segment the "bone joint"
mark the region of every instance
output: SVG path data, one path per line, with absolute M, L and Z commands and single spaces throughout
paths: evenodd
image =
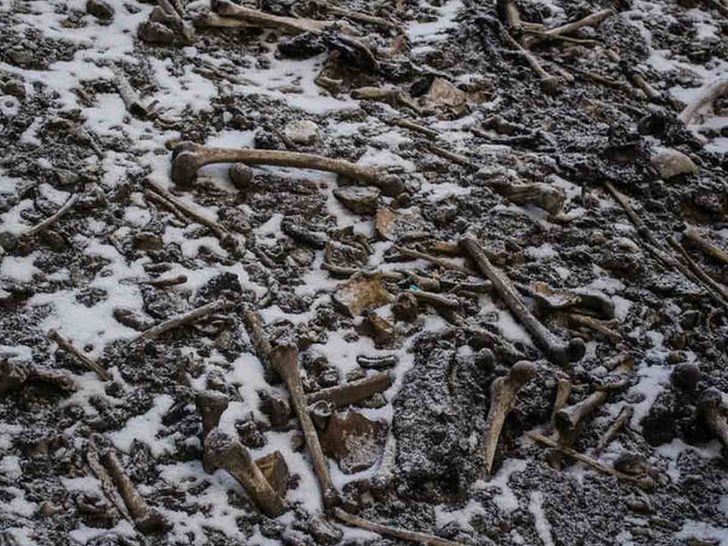
M 276 492 L 253 460 L 247 448 L 218 428 L 214 428 L 208 434 L 205 440 L 205 458 L 212 467 L 225 470 L 237 480 L 245 489 L 255 503 L 259 506 L 263 513 L 270 517 L 276 517 L 285 511 L 285 502 Z

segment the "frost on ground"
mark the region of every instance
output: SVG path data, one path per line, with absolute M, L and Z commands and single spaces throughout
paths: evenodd
M 318 479 L 285 385 L 270 374 L 246 316 L 255 311 L 272 345 L 296 343 L 304 392 L 342 508 L 372 521 L 469 545 L 728 545 L 728 353 L 728 198 L 726 193 L 728 140 L 728 8 L 723 0 L 681 1 L 437 0 L 241 1 L 241 6 L 290 20 L 284 25 L 222 17 L 230 2 L 112 0 L 0 0 L 0 503 L 0 545 L 387 545 L 407 542 L 343 524 L 322 503 Z M 284 514 L 268 518 L 231 473 L 204 465 L 200 394 L 225 403 L 212 423 L 260 461 L 286 463 L 267 478 L 286 502 Z M 187 141 L 210 147 L 310 153 L 346 161 L 378 173 L 366 180 L 288 166 L 211 164 L 201 168 L 189 185 L 172 180 L 172 155 L 189 148 Z M 533 314 L 558 340 L 583 339 L 585 352 L 558 363 L 457 242 L 471 235 Z M 161 518 L 153 525 L 140 520 L 109 469 L 112 454 L 145 504 Z M 490 473 L 485 472 L 485 444 L 501 406 L 507 410 Z M 357 382 L 378 387 L 353 401 L 313 403 L 320 392 L 347 392 Z M 514 363 L 532 361 L 537 372 L 508 398 Z M 562 32 L 551 30 L 601 12 L 590 24 Z M 198 319 L 165 325 L 200 309 L 212 309 Z M 324 31 L 290 30 L 327 20 Z M 577 461 L 560 448 L 590 457 L 592 462 Z M 535 430 L 560 447 L 533 440 Z M 560 393 L 564 411 L 553 412 Z

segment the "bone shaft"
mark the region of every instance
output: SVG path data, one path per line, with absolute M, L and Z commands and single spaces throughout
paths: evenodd
M 552 333 L 545 328 L 532 314 L 521 299 L 510 281 L 505 275 L 495 268 L 480 247 L 476 240 L 471 237 L 465 237 L 461 240 L 461 244 L 487 279 L 491 281 L 495 289 L 514 315 L 519 319 L 531 335 L 538 346 L 549 356 L 558 344 Z
M 223 309 L 224 305 L 224 301 L 218 300 L 195 309 L 186 314 L 163 322 L 153 327 L 146 330 L 131 342 L 133 346 L 147 340 L 156 338 L 171 330 L 179 327 L 183 325 L 189 324 Z
M 249 337 L 256 353 L 256 355 L 266 368 L 270 369 L 271 365 L 270 359 L 271 359 L 272 348 L 263 329 L 263 323 L 259 314 L 254 311 L 246 311 L 243 317 L 244 323 Z
M 589 15 L 579 20 L 568 23 L 561 26 L 550 29 L 544 32 L 547 36 L 556 36 L 571 33 L 585 26 L 595 26 L 599 24 L 604 20 L 614 13 L 612 9 L 605 9 Z
M 346 384 L 325 389 L 312 393 L 307 396 L 307 402 L 309 405 L 318 401 L 323 400 L 329 401 L 333 403 L 338 407 L 343 407 L 363 400 L 375 393 L 384 391 L 392 385 L 392 379 L 390 374 L 386 372 L 380 372 L 360 380 L 351 382 Z
M 694 228 L 689 228 L 684 232 L 684 236 L 690 244 L 697 248 L 705 254 L 726 265 L 728 265 L 728 253 L 722 249 L 714 245 L 710 242 L 702 237 Z
M 687 105 L 685 109 L 679 114 L 678 118 L 687 125 L 691 123 L 700 109 L 708 105 L 721 96 L 728 94 L 728 77 L 722 77 L 706 86 L 699 94 L 697 98 L 691 103 Z
M 462 546 L 462 544 L 447 540 L 423 533 L 410 531 L 404 529 L 387 526 L 370 521 L 348 513 L 339 508 L 334 508 L 334 514 L 338 519 L 347 524 L 353 526 L 368 530 L 382 535 L 419 543 L 428 546 Z
M 208 228 L 219 237 L 220 236 L 225 234 L 227 230 L 221 227 L 218 223 L 206 218 L 185 204 L 180 200 L 176 198 L 169 192 L 154 182 L 149 182 L 149 186 L 151 190 L 169 202 L 186 216 L 196 222 Z
M 501 431 L 515 398 L 515 388 L 503 377 L 495 379 L 491 387 L 491 401 L 488 414 L 486 421 L 486 426 L 484 452 L 485 464 L 485 475 L 489 475 L 491 471 Z
M 53 341 L 58 344 L 59 347 L 71 354 L 90 370 L 96 373 L 100 379 L 106 381 L 112 378 L 109 372 L 96 362 L 84 354 L 69 342 L 62 337 L 55 329 L 48 332 L 48 337 Z
M 581 424 L 583 420 L 600 406 L 607 399 L 607 392 L 603 391 L 596 391 L 581 402 L 562 411 L 566 412 L 569 416 L 569 420 L 573 428 L 575 428 Z
M 21 235 L 30 237 L 40 232 L 54 224 L 56 222 L 75 205 L 79 198 L 79 193 L 74 193 L 56 212 L 44 220 L 34 226 Z
M 229 3 L 229 2 L 221 3 L 220 14 L 224 16 L 236 18 L 244 20 L 252 25 L 264 28 L 270 28 L 294 35 L 300 34 L 306 32 L 320 33 L 322 27 L 324 22 L 318 22 L 290 17 L 280 16 L 270 14 L 260 11 Z
M 552 412 L 551 420 L 553 424 L 555 416 L 565 405 L 571 393 L 572 385 L 568 379 L 563 378 L 559 378 L 557 384 L 557 390 Z
M 596 458 L 600 455 L 603 451 L 616 437 L 629 420 L 633 417 L 634 410 L 632 406 L 623 407 L 618 416 L 599 441 L 597 445 L 592 451 L 591 455 Z
M 114 452 L 110 450 L 103 455 L 103 463 L 118 488 L 123 499 L 134 521 L 138 521 L 146 516 L 149 510 L 148 506 L 145 501 L 136 490 L 133 484 L 125 472 L 118 458 Z
M 206 149 L 200 153 L 202 161 L 200 166 L 212 163 L 229 163 L 240 162 L 248 164 L 261 164 L 301 168 L 334 172 L 341 175 L 372 182 L 377 181 L 377 172 L 369 167 L 359 165 L 343 160 L 329 158 L 312 154 L 273 150 L 241 149 Z
M 284 510 L 284 503 L 282 499 L 276 492 L 267 480 L 262 472 L 252 459 L 248 450 L 242 445 L 240 445 L 240 453 L 235 465 L 228 470 L 231 475 L 243 486 L 254 501 L 266 515 L 274 517 L 281 514 Z

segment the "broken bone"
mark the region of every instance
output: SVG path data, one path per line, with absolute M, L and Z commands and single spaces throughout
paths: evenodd
M 701 394 L 698 404 L 698 409 L 703 419 L 713 432 L 720 440 L 726 449 L 728 449 L 728 405 L 725 394 L 714 388 L 708 388 Z
M 564 190 L 553 185 L 542 183 L 514 184 L 506 183 L 496 183 L 495 181 L 486 184 L 497 193 L 512 202 L 521 206 L 532 205 L 542 209 L 553 215 L 557 215 L 562 212 L 566 197 Z
M 205 458 L 212 467 L 225 470 L 235 478 L 245 489 L 252 499 L 268 517 L 275 517 L 286 511 L 285 502 L 272 487 L 260 469 L 253 460 L 247 448 L 217 427 L 210 431 L 205 440 Z
M 228 397 L 221 393 L 216 391 L 209 390 L 198 394 L 196 398 L 196 406 L 202 418 L 202 437 L 203 443 L 210 431 L 218 426 L 221 416 L 227 408 L 229 403 Z M 203 452 L 203 469 L 210 474 L 214 471 L 214 466 L 208 461 L 206 456 L 207 452 Z
M 163 322 L 143 332 L 128 344 L 131 346 L 137 346 L 143 342 L 156 338 L 171 330 L 193 323 L 200 319 L 205 318 L 217 312 L 224 310 L 227 303 L 223 300 L 219 300 L 214 302 L 201 306 L 189 312 Z
M 72 378 L 63 372 L 41 368 L 20 362 L 14 362 L 10 360 L 2 359 L 0 362 L 0 395 L 1 395 L 21 387 L 30 382 L 37 381 L 52 385 L 63 391 L 71 391 L 75 388 L 75 384 Z
M 404 185 L 397 175 L 388 174 L 381 168 L 356 164 L 345 160 L 335 159 L 313 154 L 275 150 L 247 149 L 208 148 L 191 143 L 180 144 L 173 158 L 172 173 L 172 180 L 181 186 L 190 185 L 194 180 L 198 170 L 205 165 L 217 163 L 245 163 L 249 165 L 268 165 L 327 171 L 365 182 L 379 187 L 386 196 L 395 196 L 404 191 Z
M 112 375 L 97 362 L 86 355 L 79 350 L 68 341 L 61 336 L 55 329 L 51 329 L 47 334 L 48 338 L 56 343 L 60 348 L 74 356 L 78 360 L 87 368 L 95 373 L 101 380 L 105 381 L 112 380 Z
M 141 533 L 150 534 L 167 532 L 168 523 L 156 509 L 149 507 L 145 500 L 136 490 L 133 483 L 126 473 L 115 452 L 110 448 L 103 454 L 101 459 L 104 466 L 115 483 L 124 502 L 137 528 Z
M 536 344 L 545 354 L 550 361 L 558 365 L 566 365 L 570 362 L 578 361 L 584 356 L 586 348 L 583 341 L 579 339 L 572 339 L 567 343 L 562 342 L 539 321 L 530 311 L 521 299 L 509 278 L 502 272 L 494 267 L 473 235 L 466 234 L 460 241 L 460 245 L 470 256 L 487 279 L 491 281 L 496 291 L 512 312 L 526 328 L 533 338 Z
M 490 475 L 502 428 L 508 415 L 515 403 L 518 392 L 527 382 L 535 376 L 537 369 L 533 363 L 526 361 L 520 361 L 513 365 L 506 377 L 496 378 L 492 383 L 490 389 L 490 405 L 486 423 L 486 428 L 484 446 L 484 455 L 485 461 L 484 476 Z
M 290 395 L 293 408 L 299 419 L 309 453 L 321 488 L 324 506 L 329 507 L 334 506 L 340 502 L 340 498 L 332 480 L 325 457 L 322 450 L 316 430 L 308 410 L 308 406 L 300 374 L 298 360 L 298 348 L 292 344 L 276 346 L 272 351 L 270 357 L 270 363 L 272 368 L 285 383 Z
M 270 14 L 257 10 L 244 7 L 225 0 L 217 0 L 214 7 L 216 12 L 221 16 L 233 18 L 241 20 L 252 26 L 277 30 L 286 34 L 298 35 L 307 32 L 318 34 L 322 33 L 326 28 L 335 25 L 335 21 L 324 21 L 304 18 L 279 16 Z
M 600 390 L 593 393 L 580 402 L 571 406 L 562 409 L 556 413 L 555 420 L 556 427 L 559 432 L 559 444 L 569 446 L 573 445 L 576 436 L 587 418 L 607 400 L 607 391 Z

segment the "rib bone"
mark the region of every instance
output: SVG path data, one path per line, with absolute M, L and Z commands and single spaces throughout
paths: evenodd
M 558 365 L 565 365 L 571 362 L 580 360 L 585 355 L 585 345 L 581 339 L 572 339 L 567 344 L 560 341 L 533 315 L 523 302 L 509 278 L 499 270 L 494 267 L 476 240 L 472 235 L 467 235 L 460 240 L 460 245 L 470 256 L 477 265 L 486 278 L 490 280 L 498 293 L 513 313 L 520 321 L 533 338 L 536 344 L 545 354 L 550 361 Z
M 489 410 L 486 422 L 486 432 L 484 446 L 485 465 L 484 472 L 486 476 L 490 474 L 494 459 L 501 431 L 507 416 L 515 403 L 517 394 L 522 387 L 526 383 L 535 375 L 537 370 L 535 365 L 527 361 L 520 361 L 513 365 L 507 376 L 495 379 L 491 385 L 490 390 L 491 398 Z
M 285 502 L 276 492 L 255 463 L 246 447 L 223 432 L 218 428 L 214 428 L 207 436 L 205 440 L 205 457 L 211 466 L 223 469 L 233 476 L 246 490 L 252 499 L 268 517 L 276 517 L 285 511 Z
M 309 453 L 313 463 L 322 491 L 323 502 L 326 507 L 330 507 L 339 503 L 340 498 L 331 478 L 325 457 L 323 453 L 315 427 L 309 414 L 307 402 L 300 375 L 298 361 L 298 348 L 292 344 L 275 346 L 270 356 L 271 366 L 286 385 L 290 395 L 292 405 L 300 421 Z
M 157 533 L 161 533 L 167 530 L 168 524 L 163 517 L 156 509 L 149 507 L 144 499 L 136 490 L 132 482 L 125 472 L 121 463 L 113 450 L 109 449 L 102 455 L 102 463 L 114 481 L 130 513 L 136 527 L 144 534 Z
M 233 163 L 238 162 L 255 165 L 270 165 L 327 171 L 362 181 L 379 187 L 385 195 L 395 196 L 404 190 L 403 182 L 396 176 L 387 174 L 380 168 L 360 165 L 344 160 L 328 158 L 320 155 L 276 150 L 246 149 L 207 148 L 190 143 L 180 145 L 179 152 L 173 157 L 172 180 L 182 186 L 192 184 L 198 170 L 205 165 L 217 163 Z

